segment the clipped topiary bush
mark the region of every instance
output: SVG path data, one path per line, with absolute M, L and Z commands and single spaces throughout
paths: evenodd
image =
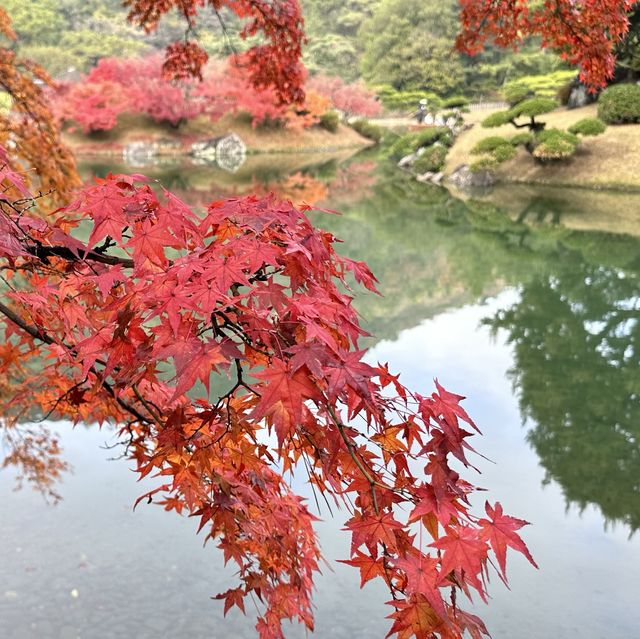
M 495 128 L 509 123 L 510 119 L 509 115 L 510 111 L 500 111 L 493 113 L 483 120 L 481 124 L 483 128 Z
M 440 145 L 436 145 L 426 149 L 423 154 L 418 157 L 413 166 L 414 173 L 423 174 L 427 172 L 440 172 L 444 165 L 447 154 L 447 147 Z
M 445 147 L 449 147 L 453 142 L 451 134 L 448 128 L 444 127 L 430 127 L 417 132 L 408 133 L 398 138 L 391 147 L 389 152 L 392 158 L 399 160 L 399 159 L 417 151 L 418 149 L 431 146 L 438 142 Z
M 526 99 L 533 97 L 535 96 L 531 88 L 519 83 L 514 83 L 505 86 L 502 92 L 506 101 L 509 105 L 513 106 Z
M 336 133 L 338 131 L 340 120 L 339 114 L 335 111 L 328 111 L 321 115 L 320 118 L 319 126 L 323 128 L 332 133 Z
M 373 141 L 377 144 L 381 142 L 384 136 L 385 132 L 383 128 L 372 123 L 365 119 L 360 119 L 351 123 L 350 126 L 357 132 L 364 137 Z
M 481 140 L 472 148 L 471 153 L 477 155 L 477 154 L 490 153 L 501 146 L 511 146 L 511 141 L 499 136 L 491 136 Z
M 509 140 L 510 144 L 515 147 L 520 146 L 525 146 L 533 144 L 535 140 L 535 136 L 530 132 L 523 132 L 511 137 Z
M 520 102 L 508 111 L 512 119 L 519 117 L 525 117 L 534 118 L 552 111 L 558 107 L 558 103 L 553 98 L 539 97 L 534 97 Z
M 601 120 L 608 124 L 619 124 L 640 122 L 640 86 L 633 84 L 619 84 L 608 87 L 601 95 L 598 104 L 598 115 Z
M 414 134 L 414 150 L 416 150 L 423 147 L 430 146 L 438 142 L 446 146 L 451 146 L 453 142 L 452 136 L 449 129 L 446 127 L 435 127 L 431 128 L 427 128 Z
M 568 128 L 569 133 L 576 135 L 589 136 L 593 136 L 602 134 L 606 130 L 606 126 L 604 122 L 598 118 L 586 118 L 577 122 Z
M 499 163 L 505 162 L 511 159 L 516 155 L 517 151 L 516 147 L 512 146 L 511 144 L 507 143 L 508 144 L 501 145 L 495 148 L 491 154 L 495 160 Z
M 548 161 L 565 160 L 573 156 L 580 143 L 579 139 L 576 135 L 557 129 L 550 129 L 540 133 L 537 138 L 539 143 L 533 151 L 533 156 L 540 161 Z
M 442 102 L 441 109 L 451 109 L 462 108 L 468 106 L 469 100 L 462 96 L 453 96 L 446 99 Z
M 575 134 L 555 128 L 551 128 L 540 132 L 537 136 L 537 142 L 542 143 L 553 142 L 557 140 L 561 140 L 575 147 L 579 146 L 580 142 L 579 138 Z

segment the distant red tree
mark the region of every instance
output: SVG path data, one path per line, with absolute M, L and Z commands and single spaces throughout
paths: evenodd
M 149 55 L 151 56 L 123 59 L 108 58 L 100 60 L 80 84 L 99 84 L 103 82 L 112 82 L 120 86 L 122 93 L 128 97 L 127 111 L 146 115 L 157 122 L 166 122 L 176 127 L 201 113 L 205 106 L 201 101 L 194 99 L 193 90 L 198 83 L 192 79 L 176 80 L 170 81 L 164 76 L 162 55 Z
M 69 86 L 59 88 L 53 103 L 56 114 L 62 121 L 73 121 L 86 133 L 104 130 L 109 130 L 116 126 L 119 115 L 130 109 L 131 97 L 118 82 L 106 80 L 92 82 L 82 81 Z
M 376 98 L 376 94 L 372 91 L 368 90 L 362 81 L 346 83 L 342 78 L 318 75 L 311 78 L 307 83 L 308 88 L 329 99 L 333 107 L 345 113 L 347 117 L 353 116 L 372 117 L 379 115 L 382 109 L 380 103 Z

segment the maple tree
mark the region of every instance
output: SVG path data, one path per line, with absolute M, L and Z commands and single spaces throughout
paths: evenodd
M 59 127 L 48 106 L 46 98 L 40 86 L 51 84 L 51 80 L 40 67 L 27 60 L 20 59 L 10 47 L 15 39 L 10 18 L 0 5 L 0 89 L 11 98 L 11 108 L 7 113 L 0 109 L 0 147 L 12 150 L 8 155 L 4 150 L 0 156 L 0 163 L 22 173 L 28 185 L 33 176 L 38 178 L 35 185 L 59 201 L 63 201 L 80 183 L 73 156 L 61 143 Z M 7 186 L 0 180 L 0 188 Z
M 373 117 L 379 115 L 382 109 L 381 104 L 376 98 L 375 93 L 367 89 L 362 81 L 347 83 L 341 78 L 321 75 L 317 75 L 309 79 L 307 84 L 308 88 L 329 99 L 334 107 L 344 113 L 346 117 L 356 116 L 367 117 Z
M 517 46 L 530 36 L 539 36 L 543 47 L 553 49 L 564 59 L 580 68 L 581 80 L 594 90 L 604 86 L 614 73 L 616 48 L 623 42 L 629 30 L 629 14 L 638 4 L 637 0 L 602 0 L 595 2 L 584 0 L 548 0 L 542 3 L 531 0 L 460 0 L 460 18 L 462 28 L 457 40 L 457 46 L 461 51 L 473 55 L 481 51 L 488 41 L 503 47 Z
M 301 62 L 302 46 L 304 41 L 303 20 L 298 0 L 282 0 L 275 2 L 268 0 L 125 0 L 124 5 L 130 8 L 129 20 L 148 31 L 154 30 L 163 16 L 175 9 L 184 17 L 187 26 L 184 40 L 167 46 L 163 72 L 170 79 L 200 78 L 208 57 L 195 37 L 200 16 L 207 8 L 220 18 L 220 9 L 227 9 L 246 22 L 240 34 L 243 39 L 262 34 L 263 41 L 237 56 L 237 63 L 246 69 L 252 85 L 259 89 L 273 88 L 279 101 L 283 104 L 297 103 L 304 99 L 303 84 L 304 68 Z
M 511 546 L 533 561 L 517 532 L 526 522 L 504 515 L 499 505 L 486 505 L 487 518 L 477 518 L 469 508 L 473 487 L 452 468 L 452 459 L 469 468 L 467 439 L 476 428 L 460 404 L 462 398 L 437 386 L 431 396 L 409 391 L 385 365 L 367 364 L 357 342 L 363 334 L 348 291 L 350 278 L 375 291 L 375 279 L 365 264 L 337 256 L 332 235 L 314 228 L 304 213 L 288 202 L 253 196 L 211 203 L 201 217 L 170 192 L 155 193 L 141 176 L 110 176 L 84 188 L 50 223 L 30 215 L 31 200 L 19 175 L 3 168 L 0 177 L 11 182 L 18 198 L 0 200 L 0 255 L 10 274 L 1 309 L 6 344 L 0 366 L 11 381 L 4 395 L 5 430 L 19 440 L 20 430 L 36 408 L 46 416 L 85 422 L 114 422 L 140 477 L 155 476 L 162 482 L 141 498 L 199 518 L 201 528 L 238 567 L 239 585 L 220 595 L 226 610 L 253 594 L 263 603 L 256 627 L 262 639 L 281 638 L 281 620 L 296 619 L 312 630 L 311 590 L 320 555 L 313 529 L 314 516 L 283 478 L 289 473 L 304 471 L 317 494 L 350 510 L 346 529 L 352 536 L 351 558 L 344 560 L 359 569 L 363 583 L 375 577 L 385 580 L 393 596 L 392 633 L 402 637 L 461 637 L 466 629 L 476 636 L 487 633 L 480 619 L 461 610 L 454 593 L 476 591 L 484 600 L 492 550 L 505 580 L 505 550 Z M 11 459 L 40 480 L 47 469 L 33 473 L 28 446 Z M 26 439 L 37 442 L 55 452 L 55 444 L 43 434 Z M 85 243 L 72 233 L 88 223 L 92 231 Z

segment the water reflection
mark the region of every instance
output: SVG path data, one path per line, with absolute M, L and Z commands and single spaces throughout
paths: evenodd
M 551 272 L 522 284 L 520 301 L 500 311 L 488 322 L 494 330 L 504 329 L 514 347 L 515 360 L 511 373 L 519 398 L 522 415 L 532 425 L 528 438 L 546 471 L 546 481 L 556 480 L 562 487 L 567 500 L 583 508 L 588 504 L 597 504 L 606 520 L 626 524 L 632 532 L 640 527 L 640 315 L 639 279 L 637 271 L 570 260 L 553 268 Z
M 225 196 L 274 191 L 282 196 L 342 211 L 341 217 L 313 212 L 314 221 L 344 240 L 342 252 L 371 264 L 385 296 L 361 295 L 356 302 L 369 330 L 377 337 L 371 356 L 402 370 L 406 383 L 426 390 L 433 376 L 470 397 L 470 410 L 486 431 L 480 447 L 497 465 L 483 464 L 482 484 L 503 501 L 506 510 L 535 522 L 527 537 L 542 569 L 538 574 L 514 561 L 512 592 L 494 587 L 495 601 L 483 611 L 496 638 L 533 639 L 542 636 L 632 638 L 640 622 L 635 605 L 640 576 L 628 567 L 640 560 L 637 540 L 626 537 L 640 526 L 640 326 L 640 196 L 574 193 L 511 187 L 464 200 L 440 188 L 420 185 L 365 156 L 253 156 L 234 174 L 192 165 L 152 167 L 149 175 L 197 206 Z M 5 548 L 31 548 L 29 558 L 11 551 L 0 572 L 0 637 L 30 638 L 138 636 L 253 637 L 252 622 L 235 616 L 225 622 L 207 598 L 222 588 L 225 574 L 211 549 L 202 554 L 190 524 L 148 507 L 134 516 L 124 511 L 143 490 L 119 464 L 105 465 L 94 448 L 100 436 L 82 432 L 64 438 L 77 473 L 61 491 L 66 500 L 57 511 L 45 511 L 34 496 L 9 494 L 6 474 L 0 481 L 0 540 Z M 370 588 L 358 596 L 357 576 L 341 565 L 320 580 L 318 600 L 318 637 L 383 637 L 389 625 L 382 619 L 384 592 Z M 328 557 L 343 558 L 347 553 L 339 522 L 322 524 L 321 534 Z M 84 166 L 87 173 L 126 172 L 128 167 L 95 163 Z M 617 529 L 603 530 L 602 520 L 619 523 Z M 82 598 L 72 602 L 69 592 L 77 586 Z M 84 552 L 89 568 L 75 568 Z

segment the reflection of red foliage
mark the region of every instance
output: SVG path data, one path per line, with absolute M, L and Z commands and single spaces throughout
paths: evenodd
M 364 161 L 360 162 L 353 162 L 346 166 L 340 168 L 336 176 L 330 183 L 328 187 L 328 194 L 334 202 L 343 204 L 349 202 L 355 202 L 368 196 L 377 181 L 375 173 L 377 166 L 376 162 L 372 161 Z
M 372 117 L 380 114 L 381 106 L 374 92 L 368 90 L 362 81 L 346 84 L 342 78 L 319 75 L 310 79 L 307 84 L 308 88 L 328 98 L 331 102 L 334 108 L 344 112 L 347 117 L 353 116 Z

